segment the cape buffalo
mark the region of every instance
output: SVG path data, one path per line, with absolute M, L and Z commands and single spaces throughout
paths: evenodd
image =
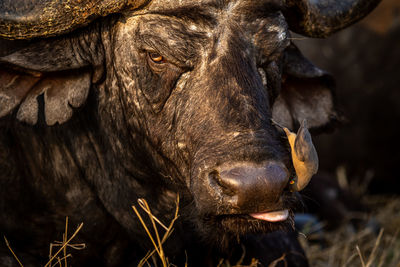
M 290 30 L 311 37 L 325 37 L 359 20 L 374 8 L 378 1 L 368 0 L 341 1 L 325 0 L 266 0 L 261 1 L 239 0 L 151 0 L 6 0 L 0 2 L 0 152 L 0 229 L 26 266 L 35 266 L 46 261 L 48 244 L 64 231 L 64 218 L 69 215 L 71 225 L 85 222 L 77 240 L 87 243 L 87 250 L 74 254 L 74 266 L 118 266 L 135 265 L 153 247 L 131 207 L 140 198 L 146 198 L 156 218 L 165 223 L 172 219 L 178 193 L 180 198 L 180 217 L 164 248 L 169 261 L 180 266 L 186 262 L 191 266 L 216 266 L 223 257 L 235 262 L 244 254 L 244 264 L 255 258 L 264 266 L 283 255 L 290 266 L 307 266 L 307 262 L 293 232 L 293 209 L 298 201 L 296 192 L 305 187 L 319 164 L 307 128 L 322 129 L 330 125 L 336 117 L 332 78 L 305 59 L 291 41 Z M 0 246 L 0 265 L 17 266 L 7 246 Z M 297 135 L 290 133 L 300 127 Z

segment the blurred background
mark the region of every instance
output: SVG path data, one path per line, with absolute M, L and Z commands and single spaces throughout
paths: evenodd
M 309 229 L 303 227 L 305 237 L 303 241 L 312 266 L 400 266 L 400 239 L 398 235 L 400 227 L 400 137 L 397 136 L 400 131 L 400 0 L 383 0 L 374 12 L 358 23 L 326 39 L 312 39 L 295 36 L 295 42 L 305 56 L 317 66 L 329 72 L 335 77 L 338 106 L 344 118 L 343 123 L 333 133 L 316 136 L 314 140 L 320 159 L 320 171 L 312 180 L 305 193 L 305 200 L 308 211 L 317 215 L 319 223 L 311 223 Z
M 316 141 L 320 153 L 322 169 L 333 171 L 342 164 L 351 178 L 360 180 L 371 179 L 368 189 L 371 193 L 400 193 L 400 139 L 396 140 L 400 126 L 400 10 L 400 0 L 383 0 L 376 10 L 359 23 L 325 40 L 312 39 L 298 40 L 296 43 L 305 55 L 317 66 L 330 72 L 336 78 L 338 104 L 345 117 L 345 124 L 332 135 L 322 135 Z

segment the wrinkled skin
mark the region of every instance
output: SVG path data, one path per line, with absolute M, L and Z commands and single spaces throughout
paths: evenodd
M 280 92 L 285 49 L 290 46 L 288 27 L 282 14 L 275 6 L 246 2 L 211 4 L 206 7 L 188 6 L 172 9 L 167 3 L 162 9 L 155 3 L 140 11 L 111 16 L 65 38 L 31 41 L 25 51 L 2 58 L 4 70 L 11 64 L 20 66 L 9 71 L 19 72 L 28 69 L 30 82 L 47 76 L 57 88 L 62 78 L 76 77 L 75 90 L 90 80 L 92 84 L 85 104 L 64 124 L 48 127 L 65 117 L 51 114 L 50 92 L 39 101 L 39 116 L 35 118 L 18 110 L 0 120 L 0 177 L 1 185 L 0 228 L 30 267 L 46 260 L 48 244 L 63 232 L 65 215 L 70 217 L 70 226 L 84 221 L 84 227 L 75 242 L 87 242 L 87 250 L 74 253 L 74 265 L 92 264 L 112 266 L 136 264 L 152 246 L 130 207 L 139 198 L 146 198 L 156 217 L 164 222 L 171 221 L 178 193 L 181 200 L 181 216 L 166 246 L 170 261 L 182 265 L 187 251 L 189 266 L 215 266 L 222 257 L 237 259 L 243 246 L 250 249 L 246 259 L 257 258 L 264 265 L 286 253 L 290 266 L 307 266 L 306 261 L 294 235 L 281 232 L 273 233 L 271 238 L 260 234 L 277 230 L 292 230 L 292 215 L 296 194 L 288 191 L 289 176 L 294 173 L 284 132 L 272 125 L 271 117 L 293 129 L 304 115 L 315 126 L 324 126 L 335 116 L 329 90 L 322 89 L 312 100 L 300 115 L 276 105 L 283 102 Z M 226 173 L 235 168 L 241 169 L 244 163 L 257 173 L 262 166 L 268 165 L 266 173 L 274 178 L 270 186 L 256 188 L 243 180 L 247 194 L 237 193 L 237 201 L 224 191 L 224 184 L 214 184 L 213 172 Z M 288 208 L 290 214 L 287 220 L 273 223 L 254 219 L 248 214 Z M 310 68 L 305 78 L 324 78 L 325 74 Z M 0 257 L 6 263 L 10 258 L 7 249 L 2 247 Z M 160 53 L 162 62 L 155 62 L 153 53 Z M 315 106 L 321 111 L 318 118 L 313 117 Z M 33 126 L 14 120 L 15 116 L 24 122 L 37 124 Z M 297 73 L 294 66 L 287 75 Z M 307 89 L 308 94 L 314 97 L 313 89 Z
M 123 104 L 129 126 L 144 132 L 150 143 L 164 159 L 174 163 L 176 169 L 168 170 L 167 174 L 179 179 L 192 191 L 199 192 L 193 195 L 198 211 L 202 216 L 212 212 L 218 215 L 261 211 L 270 207 L 253 207 L 249 211 L 242 209 L 238 211 L 235 207 L 216 202 L 207 193 L 203 193 L 207 178 L 206 174 L 219 165 L 250 161 L 256 164 L 266 160 L 284 162 L 288 165 L 287 153 L 279 139 L 277 130 L 271 125 L 267 93 L 263 88 L 261 79 L 256 68 L 256 64 L 264 64 L 253 59 L 262 57 L 262 50 L 257 44 L 263 44 L 265 50 L 272 54 L 269 60 L 276 56 L 265 43 L 271 40 L 277 47 L 275 52 L 279 55 L 288 43 L 284 38 L 280 44 L 278 38 L 279 34 L 285 35 L 285 28 L 280 28 L 283 32 L 268 32 L 268 28 L 260 30 L 258 24 L 253 26 L 247 20 L 241 25 L 233 25 L 231 20 L 219 22 L 217 30 L 213 29 L 214 25 L 204 25 L 192 24 L 196 30 L 185 29 L 187 26 L 172 18 L 164 19 L 157 16 L 146 15 L 125 20 L 125 24 L 117 25 L 114 37 L 117 45 L 112 56 L 117 63 L 127 57 L 132 58 L 133 64 L 127 66 L 115 74 L 125 96 Z M 163 54 L 169 62 L 157 66 L 140 51 L 144 48 L 150 50 L 165 47 Z M 261 22 L 279 27 L 284 23 L 283 18 L 275 14 Z M 158 68 L 166 68 L 160 79 L 157 74 Z M 248 42 L 252 35 L 261 36 L 253 42 Z M 147 90 L 136 91 L 133 85 Z M 232 13 L 232 20 L 240 20 Z M 171 91 L 171 85 L 176 82 L 176 87 Z M 152 73 L 147 78 L 142 78 L 148 73 Z M 122 40 L 132 40 L 132 42 L 122 42 Z M 172 34 L 174 39 L 168 40 Z M 208 31 L 213 34 L 207 36 Z M 180 38 L 183 32 L 187 33 Z M 136 95 L 131 95 L 132 90 Z

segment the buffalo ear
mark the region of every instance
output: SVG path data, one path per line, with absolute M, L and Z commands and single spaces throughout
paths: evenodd
M 88 62 L 83 59 L 81 55 L 77 55 L 72 42 L 67 39 L 59 38 L 61 39 L 50 39 L 33 42 L 29 42 L 23 47 L 6 55 L 0 56 L 0 118 L 12 113 L 16 114 L 17 119 L 32 125 L 36 124 L 38 120 L 39 107 L 38 98 L 42 94 L 44 98 L 44 117 L 47 125 L 61 124 L 70 119 L 73 113 L 73 108 L 77 108 L 84 104 L 91 86 L 92 69 Z
M 273 120 L 286 127 L 292 130 L 297 129 L 303 120 L 307 120 L 309 128 L 314 130 L 327 127 L 338 120 L 338 113 L 336 109 L 334 90 L 335 85 L 332 76 L 318 68 L 306 59 L 297 48 L 293 44 L 286 49 L 283 62 L 282 86 L 279 94 L 275 100 L 272 107 L 272 114 Z

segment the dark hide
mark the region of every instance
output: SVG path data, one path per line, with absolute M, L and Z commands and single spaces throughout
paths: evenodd
M 187 255 L 189 266 L 215 266 L 221 258 L 229 258 L 234 262 L 245 248 L 246 254 L 245 263 L 256 257 L 265 266 L 285 253 L 289 266 L 307 266 L 307 262 L 293 232 L 293 212 L 299 201 L 296 194 L 288 190 L 289 177 L 294 175 L 287 142 L 282 130 L 274 126 L 271 119 L 295 131 L 302 119 L 307 119 L 312 130 L 325 127 L 336 118 L 330 76 L 309 63 L 289 41 L 289 33 L 285 19 L 277 6 L 270 3 L 218 1 L 210 5 L 188 4 L 171 7 L 169 2 L 162 5 L 154 0 L 143 10 L 110 16 L 68 35 L 34 40 L 14 48 L 6 43 L 8 53 L 1 54 L 0 105 L 0 229 L 27 266 L 46 262 L 47 245 L 63 233 L 65 216 L 69 216 L 71 227 L 83 221 L 85 225 L 75 241 L 87 243 L 87 250 L 73 253 L 72 265 L 121 266 L 137 263 L 153 247 L 131 208 L 140 197 L 147 200 L 155 216 L 165 223 L 173 218 L 176 196 L 180 196 L 181 212 L 173 233 L 165 245 L 169 261 L 183 265 Z M 253 186 L 251 177 L 244 177 L 242 183 L 250 193 L 235 202 L 222 182 L 214 179 L 212 174 L 236 168 L 256 173 L 263 171 L 280 179 L 277 189 L 265 185 Z M 279 222 L 269 222 L 253 218 L 248 214 L 285 209 L 289 210 L 289 219 Z M 2 244 L 0 263 L 12 267 L 8 250 Z M 159 53 L 163 59 L 158 63 L 151 55 Z

